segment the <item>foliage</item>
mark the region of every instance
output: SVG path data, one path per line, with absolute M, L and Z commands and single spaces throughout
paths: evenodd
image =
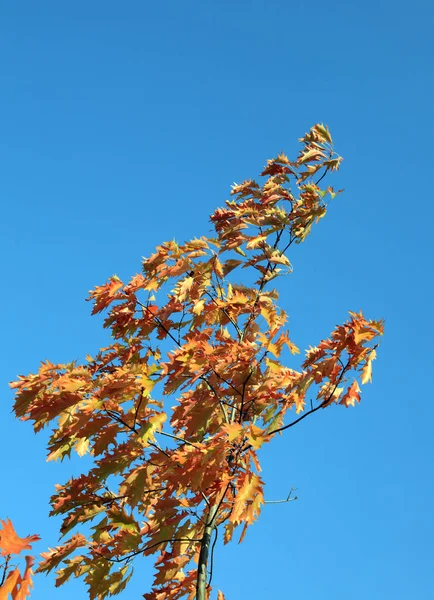
M 3 559 L 3 563 L 0 568 L 2 571 L 0 577 L 0 600 L 8 600 L 9 596 L 14 600 L 25 600 L 30 594 L 30 589 L 32 586 L 32 567 L 34 563 L 34 556 L 25 556 L 26 567 L 22 575 L 18 567 L 10 564 L 14 556 L 18 556 L 23 550 L 31 550 L 31 543 L 41 539 L 36 535 L 31 535 L 25 538 L 20 538 L 17 534 L 10 520 L 0 521 L 1 525 L 0 532 L 0 555 Z
M 56 585 L 64 584 L 70 577 L 84 577 L 91 599 L 101 599 L 122 592 L 132 574 L 132 560 L 135 556 L 157 554 L 155 579 L 152 590 L 143 596 L 147 600 L 208 598 L 211 591 L 207 570 L 212 569 L 211 544 L 217 529 L 223 529 L 225 544 L 231 540 L 237 527 L 242 541 L 248 528 L 259 516 L 264 499 L 258 452 L 262 445 L 316 411 L 336 403 L 348 407 L 360 402 L 360 383 L 370 382 L 377 338 L 383 331 L 383 322 L 367 320 L 362 313 L 351 312 L 348 322 L 336 327 L 329 337 L 308 350 L 299 371 L 283 364 L 284 352 L 299 353 L 285 326 L 287 316 L 277 305 L 278 293 L 269 284 L 292 269 L 287 254 L 291 246 L 305 241 L 314 224 L 326 215 L 327 200 L 336 196 L 332 187 L 318 187 L 326 173 L 337 170 L 342 159 L 335 154 L 328 128 L 317 124 L 300 140 L 303 146 L 297 159 L 291 162 L 283 153 L 268 162 L 261 175 L 266 178 L 262 186 L 251 180 L 232 187 L 233 198 L 211 215 L 215 238 L 198 237 L 179 246 L 174 240 L 158 246 L 155 253 L 143 261 L 142 271 L 125 284 L 116 276 L 90 292 L 94 313 L 106 312 L 104 326 L 111 331 L 113 342 L 84 364 L 42 364 L 37 374 L 22 376 L 12 386 L 16 392 L 15 410 L 17 417 L 32 421 L 36 432 L 54 422 L 48 450 L 48 460 L 62 460 L 74 451 L 80 455 L 91 454 L 94 461 L 91 470 L 56 487 L 50 515 L 62 515 L 61 535 L 68 538 L 59 546 L 45 553 L 38 571 L 47 572 L 58 567 Z M 168 396 L 175 396 L 173 407 L 168 408 Z M 292 421 L 287 418 L 295 410 L 296 416 Z

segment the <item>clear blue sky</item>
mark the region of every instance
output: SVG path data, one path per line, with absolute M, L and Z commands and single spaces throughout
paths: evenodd
M 283 285 L 281 302 L 290 315 L 291 336 L 301 347 L 316 343 L 346 318 L 347 310 L 363 310 L 369 318 L 386 318 L 386 335 L 375 364 L 373 385 L 364 387 L 363 403 L 354 410 L 337 407 L 317 413 L 271 445 L 263 457 L 268 500 L 284 497 L 292 485 L 298 488 L 299 501 L 267 508 L 242 545 L 219 550 L 213 579 L 230 600 L 276 598 L 307 600 L 434 599 L 434 524 L 432 355 L 433 265 L 433 99 L 432 6 L 431 1 L 299 2 L 220 0 L 145 2 L 16 0 L 0 6 L 1 95 L 0 188 L 2 202 L 2 397 L 0 427 L 2 482 L 0 516 L 12 518 L 20 534 L 38 532 L 44 537 L 37 550 L 56 545 L 58 523 L 47 520 L 48 502 L 54 483 L 66 481 L 75 465 L 45 463 L 45 435 L 35 437 L 29 425 L 13 421 L 7 382 L 18 374 L 36 370 L 41 359 L 68 360 L 93 352 L 106 341 L 97 318 L 91 318 L 86 292 L 114 273 L 127 278 L 139 270 L 141 256 L 150 254 L 157 243 L 174 237 L 181 240 L 209 232 L 208 215 L 228 197 L 230 183 L 257 175 L 267 159 L 284 149 L 291 156 L 297 151 L 296 139 L 317 121 L 328 123 L 345 164 L 332 183 L 346 189 L 305 245 L 292 256 L 295 272 Z M 37 577 L 33 600 L 86 598 L 80 582 L 54 590 L 51 578 Z M 152 562 L 145 560 L 125 597 L 137 598 L 149 588 Z

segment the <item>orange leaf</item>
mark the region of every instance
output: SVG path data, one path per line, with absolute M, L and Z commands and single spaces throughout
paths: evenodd
M 0 531 L 0 541 L 1 555 L 6 556 L 10 554 L 18 554 L 25 549 L 31 549 L 31 543 L 39 540 L 41 538 L 37 535 L 31 535 L 24 538 L 20 538 L 15 531 L 11 522 L 8 518 L 6 521 L 1 520 L 2 528 Z
M 4 584 L 0 588 L 0 600 L 8 600 L 9 592 L 11 595 L 16 585 L 20 582 L 21 576 L 18 568 L 13 569 L 15 570 L 9 573 Z
M 354 380 L 352 384 L 342 398 L 339 403 L 346 406 L 354 406 L 356 402 L 360 403 L 360 389 L 357 380 Z
M 26 597 L 30 596 L 30 589 L 33 585 L 32 580 L 32 575 L 33 573 L 31 568 L 34 563 L 34 558 L 31 556 L 25 556 L 26 564 L 26 568 L 24 574 L 24 576 L 20 578 L 20 587 L 15 589 L 12 593 L 12 600 L 26 600 Z

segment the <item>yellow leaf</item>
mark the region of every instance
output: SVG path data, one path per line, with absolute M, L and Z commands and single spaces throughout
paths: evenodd
M 154 440 L 154 435 L 156 430 L 160 430 L 167 417 L 166 413 L 158 413 L 150 418 L 148 422 L 142 426 L 138 434 L 139 438 L 143 444 L 147 443 L 149 439 Z
M 280 254 L 276 253 L 270 259 L 269 257 L 269 262 L 271 263 L 282 264 L 286 266 L 291 267 L 291 264 L 289 260 L 284 254 Z
M 179 286 L 178 294 L 178 298 L 181 302 L 185 300 L 194 282 L 194 281 L 193 277 L 189 276 L 183 280 Z
M 61 384 L 61 386 L 62 390 L 73 393 L 77 391 L 84 386 L 85 386 L 86 382 L 87 381 L 79 380 L 70 380 Z
M 224 428 L 226 433 L 227 433 L 230 443 L 231 442 L 236 439 L 241 435 L 243 431 L 243 427 L 241 424 L 237 423 L 232 423 L 231 424 L 227 424 Z
M 264 502 L 262 488 L 262 482 L 258 475 L 250 472 L 245 475 L 234 501 L 232 513 L 229 520 L 235 524 L 238 524 L 244 521 L 249 523 L 253 522 L 260 512 L 260 505 Z
M 223 278 L 224 276 L 223 266 L 217 256 L 215 256 L 214 259 L 214 263 L 213 265 L 214 271 L 218 277 Z
M 246 248 L 249 249 L 253 249 L 261 246 L 261 245 L 267 238 L 267 234 L 263 234 L 256 237 L 251 238 L 249 242 L 247 243 Z
M 332 140 L 328 127 L 323 125 L 324 124 L 317 124 L 312 128 L 322 139 L 328 142 L 332 144 Z
M 305 162 L 318 160 L 321 158 L 326 158 L 326 155 L 321 151 L 316 148 L 312 148 L 314 149 L 309 150 L 302 155 L 298 160 L 298 165 L 304 164 Z
M 146 375 L 140 375 L 138 379 L 139 379 L 140 385 L 143 390 L 146 394 L 149 394 L 153 389 L 157 382 Z
M 372 362 L 376 357 L 376 352 L 374 348 L 370 353 L 363 368 L 362 372 L 362 376 L 361 380 L 362 384 L 366 384 L 368 382 L 372 382 Z
M 284 339 L 284 341 L 287 346 L 292 354 L 299 354 L 300 352 L 299 348 L 290 340 L 287 333 Z
M 279 362 L 274 360 L 267 357 L 266 357 L 265 361 L 268 368 L 272 373 L 278 373 L 282 370 L 282 366 Z
M 250 427 L 250 432 L 247 436 L 249 442 L 254 449 L 259 449 L 265 441 L 269 439 L 265 432 L 260 428 L 252 424 Z
M 194 305 L 193 309 L 193 313 L 197 315 L 198 315 L 202 313 L 204 308 L 205 302 L 204 300 L 200 300 Z
M 226 545 L 232 539 L 234 530 L 236 526 L 231 522 L 227 522 L 225 526 L 224 539 L 224 544 Z
M 90 443 L 88 438 L 79 438 L 75 445 L 75 449 L 77 453 L 79 456 L 83 456 L 88 452 Z

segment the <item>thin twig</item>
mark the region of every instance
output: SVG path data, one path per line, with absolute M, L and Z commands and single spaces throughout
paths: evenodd
M 324 172 L 320 178 L 315 182 L 315 185 L 318 185 L 321 181 L 326 175 L 328 171 L 329 167 L 326 167 L 325 171 Z
M 212 582 L 213 573 L 214 557 L 214 552 L 218 537 L 218 527 L 216 526 L 214 530 L 215 532 L 215 537 L 213 543 L 211 547 L 210 566 L 209 573 L 209 580 L 207 586 L 208 587 L 210 587 Z
M 329 403 L 334 394 L 346 371 L 350 363 L 347 363 L 343 369 L 332 391 L 326 399 L 316 407 L 305 413 L 293 422 L 289 424 L 276 429 L 268 433 L 270 436 L 283 431 L 292 427 L 304 419 L 311 414 L 315 413 L 317 411 L 322 408 L 328 403 Z
M 225 378 L 215 371 L 215 369 L 211 367 L 211 371 L 222 381 L 231 388 L 239 395 L 241 396 L 242 394 L 231 382 L 225 379 Z
M 140 393 L 139 400 L 137 404 L 136 410 L 135 410 L 133 427 L 135 431 L 138 413 L 143 399 L 144 392 L 144 388 L 142 388 Z
M 156 431 L 155 433 L 168 437 L 181 442 L 184 444 L 188 445 L 200 450 L 200 447 L 193 443 L 185 439 L 175 435 L 166 432 L 160 431 Z
M 11 555 L 7 555 L 3 566 L 3 570 L 2 577 L 0 583 L 0 587 L 3 586 L 4 582 L 6 578 L 7 569 L 8 569 L 10 558 L 11 560 Z
M 292 492 L 296 490 L 296 488 L 291 488 L 291 490 L 290 490 L 287 498 L 282 500 L 278 500 L 264 501 L 265 504 L 270 504 L 285 503 L 297 500 L 298 498 L 298 496 L 292 497 L 291 498 Z
M 241 339 L 242 333 L 237 323 L 229 314 L 226 309 L 226 308 L 219 306 L 217 302 L 214 297 L 213 297 L 209 291 L 205 291 L 206 295 L 208 295 L 217 307 L 228 319 L 234 327 L 237 333 L 239 338 Z
M 119 563 L 129 561 L 136 556 L 144 553 L 161 544 L 181 542 L 200 542 L 200 539 L 188 538 L 173 538 L 171 539 L 161 540 L 143 548 L 141 548 L 133 552 L 128 555 L 118 558 L 108 558 L 104 556 L 99 552 L 95 549 L 94 551 L 99 557 L 110 562 L 114 562 Z
M 225 404 L 223 400 L 219 397 L 215 389 L 204 376 L 200 376 L 199 379 L 203 381 L 214 394 L 216 398 L 220 405 L 226 423 L 229 423 L 228 416 L 227 412 L 224 405 Z
M 161 320 L 152 313 L 147 306 L 142 303 L 137 299 L 137 303 L 142 307 L 142 310 L 146 310 L 149 314 L 150 313 L 156 324 L 172 339 L 179 348 L 182 348 L 180 341 L 178 341 L 164 325 Z M 232 385 L 222 377 L 213 369 L 214 374 L 219 378 L 227 383 L 227 385 Z M 204 376 L 201 376 L 200 379 L 204 379 Z M 234 388 L 237 393 L 240 392 Z M 227 414 L 226 417 L 227 419 Z

